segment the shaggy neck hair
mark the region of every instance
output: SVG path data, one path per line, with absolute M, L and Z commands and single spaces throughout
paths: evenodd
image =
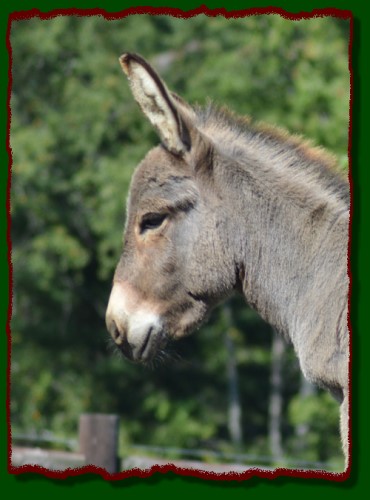
M 214 142 L 217 148 L 255 176 L 271 179 L 277 187 L 283 187 L 291 202 L 296 202 L 299 206 L 306 205 L 316 205 L 324 200 L 327 208 L 332 209 L 335 213 L 348 212 L 350 204 L 349 186 L 345 173 L 339 171 L 335 157 L 320 147 L 314 147 L 310 142 L 298 136 L 289 135 L 285 130 L 260 123 L 255 123 L 248 117 L 241 117 L 224 108 L 218 108 L 211 104 L 204 108 L 196 108 L 197 127 Z

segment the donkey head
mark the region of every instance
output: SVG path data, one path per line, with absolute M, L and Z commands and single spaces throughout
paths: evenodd
M 149 64 L 138 55 L 124 54 L 120 59 L 121 66 L 128 79 L 134 98 L 157 131 L 163 143 L 150 151 L 134 173 L 129 193 L 123 251 L 115 273 L 106 316 L 107 327 L 116 344 L 129 359 L 146 362 L 154 358 L 157 352 L 163 350 L 168 339 L 181 337 L 193 331 L 204 319 L 210 309 L 234 287 L 233 273 L 234 263 L 232 258 L 228 256 L 220 227 L 225 225 L 225 209 L 217 192 L 216 158 L 218 154 L 212 140 L 199 131 L 196 125 L 196 113 L 183 100 L 171 93 Z

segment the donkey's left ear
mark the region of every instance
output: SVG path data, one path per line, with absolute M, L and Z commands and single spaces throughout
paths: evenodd
M 136 54 L 124 53 L 119 59 L 122 68 L 128 79 L 134 97 L 137 102 L 154 127 L 156 128 L 165 147 L 171 152 L 178 155 L 183 155 L 191 149 L 191 135 L 183 112 L 186 108 L 181 102 L 181 100 L 176 98 L 169 92 L 164 83 L 150 65 L 140 56 Z

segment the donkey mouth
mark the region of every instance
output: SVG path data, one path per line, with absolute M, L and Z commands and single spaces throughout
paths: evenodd
M 135 363 L 150 364 L 159 354 L 167 343 L 167 337 L 162 329 L 157 329 L 151 325 L 143 336 L 141 342 L 137 344 L 129 343 L 129 349 L 119 346 L 122 353 L 129 359 Z
M 138 360 L 145 360 L 148 356 L 152 350 L 152 349 L 149 348 L 152 347 L 148 344 L 150 344 L 151 335 L 153 331 L 153 327 L 150 327 L 147 332 L 143 342 L 138 352 Z M 147 349 L 149 351 L 146 353 Z

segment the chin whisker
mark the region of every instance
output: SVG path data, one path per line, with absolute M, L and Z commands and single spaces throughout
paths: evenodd
M 174 364 L 182 360 L 181 356 L 173 347 L 172 343 L 168 342 L 165 347 L 159 348 L 155 355 L 152 359 L 145 363 L 145 367 L 146 366 L 151 369 L 155 369 L 161 366 L 172 364 Z
M 127 359 L 119 348 L 114 341 L 110 336 L 108 336 L 106 342 L 106 346 L 108 353 L 116 358 L 119 358 L 120 360 L 124 359 L 125 360 Z
M 108 352 L 111 353 L 117 350 L 117 347 L 115 343 L 111 337 L 110 335 L 107 335 L 105 342 L 106 346 Z

